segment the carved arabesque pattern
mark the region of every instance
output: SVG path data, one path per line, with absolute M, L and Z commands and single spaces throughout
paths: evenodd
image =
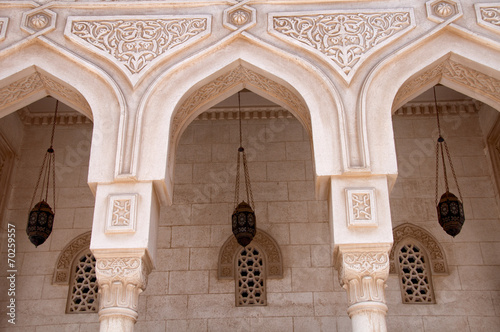
M 432 235 L 425 230 L 417 226 L 409 224 L 405 224 L 395 227 L 393 231 L 394 244 L 389 254 L 390 264 L 390 274 L 396 274 L 397 272 L 395 264 L 395 249 L 402 241 L 406 241 L 408 239 L 414 239 L 423 245 L 430 257 L 431 262 L 428 263 L 432 268 L 432 274 L 448 274 L 448 268 L 443 250 L 439 244 Z
M 339 272 L 339 279 L 340 283 L 346 290 L 348 294 L 349 305 L 366 301 L 373 301 L 385 303 L 385 281 L 387 280 L 389 269 L 389 264 L 388 253 L 385 251 L 348 251 L 339 254 L 336 265 Z
M 203 86 L 185 100 L 176 113 L 173 119 L 172 126 L 172 137 L 178 137 L 183 124 L 203 105 L 208 101 L 213 99 L 239 84 L 243 83 L 255 87 L 260 90 L 265 92 L 275 98 L 280 100 L 291 109 L 310 133 L 311 125 L 310 116 L 305 105 L 292 91 L 280 84 L 243 66 L 239 66 L 229 72 L 220 76 L 211 82 Z
M 410 27 L 414 25 L 410 12 L 403 11 L 399 12 L 377 12 L 355 13 L 328 13 L 312 15 L 277 16 L 273 17 L 273 28 L 278 37 L 284 37 L 314 50 L 327 57 L 345 78 L 352 75 L 355 69 L 359 67 L 365 56 L 375 49 L 392 40 Z
M 70 268 L 76 254 L 90 247 L 91 232 L 86 232 L 73 240 L 63 249 L 58 258 L 53 278 L 53 284 L 68 284 L 71 273 Z
M 18 80 L 0 89 L 0 108 L 7 107 L 29 96 L 42 91 L 48 91 L 57 96 L 61 96 L 88 114 L 92 114 L 90 108 L 84 97 L 79 93 L 44 75 L 38 72 L 32 74 Z
M 486 96 L 496 101 L 500 102 L 500 80 L 492 77 L 473 69 L 467 67 L 450 59 L 448 59 L 443 62 L 433 67 L 416 77 L 405 82 L 396 95 L 393 105 L 396 107 L 409 98 L 417 91 L 434 82 L 438 82 L 442 78 L 446 79 L 473 90 L 478 93 Z
M 497 7 L 490 6 L 492 7 L 481 7 L 479 11 L 480 13 L 480 19 L 491 26 L 495 27 L 495 28 L 499 29 L 498 31 L 500 32 L 500 6 L 495 6 Z
M 139 73 L 158 57 L 208 31 L 209 27 L 209 19 L 193 17 L 187 18 L 177 17 L 168 19 L 162 18 L 146 18 L 114 19 L 89 19 L 73 20 L 71 26 L 71 34 L 103 52 L 110 55 L 121 63 L 133 74 Z

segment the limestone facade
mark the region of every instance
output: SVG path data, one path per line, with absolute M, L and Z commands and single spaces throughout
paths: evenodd
M 260 330 L 273 331 L 430 331 L 434 330 L 495 331 L 500 325 L 498 298 L 500 288 L 499 229 L 500 45 L 500 3 L 444 0 L 423 2 L 377 1 L 195 1 L 172 0 L 165 2 L 26 2 L 8 1 L 0 3 L 0 167 L 2 239 L 2 275 L 8 275 L 8 229 L 16 228 L 16 325 L 2 319 L 0 326 L 9 330 L 150 331 Z M 266 306 L 235 307 L 235 281 L 218 278 L 219 253 L 231 233 L 229 218 L 233 210 L 234 170 L 238 140 L 237 108 L 219 106 L 242 88 L 269 101 L 265 104 L 244 108 L 243 125 L 258 224 L 278 245 L 282 256 L 282 278 L 266 278 Z M 435 217 L 435 109 L 427 91 L 438 83 L 461 95 L 442 107 L 442 122 L 464 198 L 466 221 L 462 233 L 453 239 L 443 232 Z M 60 114 L 56 131 L 57 175 L 56 219 L 53 233 L 44 244 L 34 249 L 24 234 L 29 202 L 49 136 L 52 109 L 36 110 L 32 103 L 48 95 L 59 100 L 76 112 Z M 436 245 L 445 255 L 430 262 L 436 304 L 403 304 L 391 249 L 406 238 L 392 232 L 407 223 L 420 237 L 412 240 L 430 253 Z M 68 289 L 57 263 L 74 240 L 89 231 L 99 291 L 99 313 L 66 314 Z M 1 278 L 2 308 L 8 304 L 9 279 Z

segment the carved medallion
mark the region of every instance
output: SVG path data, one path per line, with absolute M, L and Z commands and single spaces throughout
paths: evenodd
M 356 71 L 367 57 L 377 50 L 400 37 L 415 27 L 415 21 L 412 9 L 403 9 L 398 11 L 388 12 L 371 11 L 355 12 L 347 12 L 343 11 L 311 14 L 290 13 L 285 15 L 281 14 L 270 14 L 269 21 L 269 32 L 284 40 L 312 51 L 328 61 L 348 83 L 351 80 Z
M 476 15 L 478 24 L 495 32 L 500 34 L 500 4 L 475 4 Z

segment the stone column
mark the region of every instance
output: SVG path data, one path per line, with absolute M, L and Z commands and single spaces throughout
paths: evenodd
M 349 307 L 348 314 L 351 319 L 353 332 L 383 332 L 387 331 L 386 324 L 386 319 L 387 307 L 385 303 L 385 283 L 388 277 L 389 271 L 389 258 L 388 254 L 390 247 L 380 247 L 370 248 L 364 247 L 356 248 L 339 248 L 336 261 L 336 267 L 339 272 L 339 280 L 342 287 L 347 291 Z
M 147 256 L 140 253 L 105 253 L 95 252 L 96 262 L 96 275 L 99 288 L 99 310 L 100 332 L 130 332 L 134 330 L 134 325 L 138 316 L 138 301 L 139 295 L 146 287 L 147 281 L 147 277 L 151 270 L 151 262 L 148 262 Z

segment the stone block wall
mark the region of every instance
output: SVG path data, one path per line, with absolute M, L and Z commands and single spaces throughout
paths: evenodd
M 327 201 L 315 198 L 309 136 L 295 118 L 278 119 L 251 119 L 243 121 L 244 144 L 249 159 L 250 175 L 255 202 L 258 227 L 274 237 L 283 252 L 284 279 L 267 279 L 267 307 L 235 307 L 235 281 L 217 279 L 217 263 L 220 247 L 231 234 L 230 218 L 233 208 L 235 168 L 238 144 L 238 123 L 234 120 L 196 120 L 188 127 L 179 144 L 175 172 L 174 205 L 162 208 L 158 233 L 158 254 L 155 268 L 150 274 L 146 291 L 140 295 L 137 331 L 350 331 L 351 325 L 347 313 L 347 298 L 331 265 Z M 391 196 L 393 227 L 409 222 L 426 229 L 440 242 L 446 253 L 450 275 L 433 277 L 436 305 L 403 305 L 397 275 L 389 276 L 387 292 L 389 331 L 495 331 L 500 324 L 500 239 L 500 223 L 491 174 L 484 153 L 484 141 L 477 114 L 445 115 L 442 122 L 464 198 L 466 222 L 461 233 L 455 239 L 447 236 L 437 223 L 434 206 L 435 183 L 434 144 L 435 117 L 422 116 L 394 116 L 393 121 L 400 174 Z M 93 196 L 86 183 L 91 125 L 57 126 L 55 147 L 58 163 L 57 215 L 52 236 L 36 249 L 27 239 L 25 228 L 33 187 L 50 134 L 50 126 L 25 126 L 20 155 L 11 182 L 13 189 L 4 220 L 16 225 L 16 262 L 18 271 L 16 283 L 17 323 L 14 328 L 1 319 L 0 329 L 10 331 L 98 331 L 98 314 L 65 314 L 68 286 L 51 284 L 56 262 L 62 249 L 75 237 L 92 229 Z M 0 288 L 2 317 L 6 307 L 5 246 L 2 251 Z

